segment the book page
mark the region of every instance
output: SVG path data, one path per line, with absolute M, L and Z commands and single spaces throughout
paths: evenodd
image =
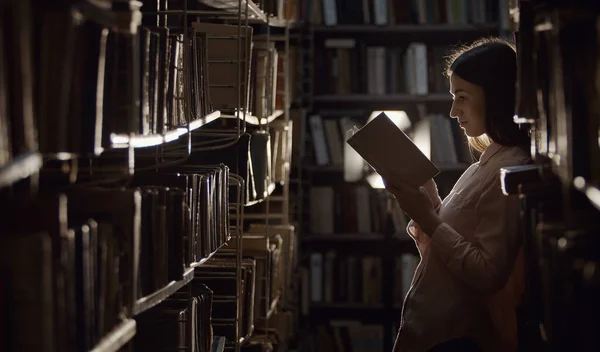
M 390 120 L 385 113 L 381 113 L 356 132 L 348 139 L 347 143 L 361 155 L 387 182 L 392 184 L 405 183 L 415 187 L 420 186 L 439 173 L 439 169 L 426 157 L 407 135 Z

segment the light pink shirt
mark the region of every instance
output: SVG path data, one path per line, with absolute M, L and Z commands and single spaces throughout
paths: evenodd
M 516 196 L 506 196 L 501 192 L 500 168 L 529 163 L 529 156 L 522 149 L 491 144 L 483 153 L 480 161 L 470 166 L 460 178 L 450 193 L 439 206 L 439 215 L 443 223 L 436 229 L 431 238 L 422 232 L 414 222 L 409 223 L 408 231 L 418 246 L 421 258 L 403 307 L 401 327 L 394 348 L 394 352 L 425 351 L 440 343 L 462 337 L 471 337 L 483 351 L 499 351 L 508 352 L 516 350 L 516 308 L 523 290 L 523 272 L 521 246 L 521 234 L 519 230 L 519 205 Z

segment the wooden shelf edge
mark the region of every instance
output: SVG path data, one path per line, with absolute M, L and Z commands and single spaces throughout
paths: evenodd
M 11 185 L 20 180 L 28 177 L 38 172 L 42 166 L 43 163 L 41 154 L 34 152 L 26 153 L 17 157 L 6 165 L 0 168 L 0 189 Z
M 153 293 L 141 298 L 136 301 L 133 311 L 134 316 L 152 308 L 160 303 L 172 295 L 180 289 L 186 285 L 193 279 L 194 273 L 193 268 L 187 268 L 183 275 L 183 279 L 178 281 L 172 281 L 164 287 L 158 290 Z
M 257 126 L 262 125 L 266 125 L 272 122 L 284 114 L 284 110 L 275 110 L 272 114 L 266 117 L 260 118 L 256 116 L 250 114 L 242 113 L 235 113 L 235 115 L 223 114 L 222 116 L 223 118 L 236 119 L 244 120 L 248 124 Z
M 117 326 L 107 335 L 102 338 L 90 352 L 116 352 L 118 351 L 135 336 L 136 330 L 136 321 L 132 319 L 128 319 Z
M 202 117 L 192 121 L 185 125 L 176 128 L 162 134 L 137 135 L 117 134 L 112 133 L 110 137 L 111 143 L 111 147 L 114 149 L 122 149 L 131 147 L 136 149 L 141 148 L 153 147 L 172 142 L 179 139 L 180 137 L 201 127 L 221 117 L 221 112 L 217 110 Z
M 248 6 L 248 18 L 249 22 L 265 24 L 274 27 L 285 27 L 294 24 L 295 20 L 288 20 L 283 18 L 279 18 L 264 12 L 254 1 L 248 0 L 241 0 L 241 12 L 238 8 L 240 3 L 239 0 L 199 0 L 199 2 L 205 5 L 221 10 L 226 14 L 233 15 L 237 15 L 239 11 L 243 15 L 245 12 L 246 3 Z
M 276 184 L 273 182 L 268 186 L 266 194 L 264 198 L 251 201 L 245 203 L 244 206 L 247 207 L 255 205 L 263 202 L 267 200 L 269 196 L 273 193 L 276 188 Z
M 228 236 L 228 237 L 225 242 L 224 242 L 219 246 L 205 258 L 203 258 L 199 261 L 191 264 L 189 268 L 194 268 L 199 267 L 206 263 L 208 261 L 220 250 L 227 245 L 230 239 L 231 241 L 231 236 Z
M 182 280 L 176 281 L 172 281 L 164 287 L 158 290 L 153 293 L 141 298 L 136 301 L 133 311 L 133 315 L 137 315 L 159 304 L 183 287 L 187 285 L 194 278 L 194 268 L 201 266 L 209 260 L 222 248 L 231 240 L 231 235 L 229 235 L 225 242 L 224 242 L 215 250 L 206 257 L 197 262 L 193 263 L 186 269 Z

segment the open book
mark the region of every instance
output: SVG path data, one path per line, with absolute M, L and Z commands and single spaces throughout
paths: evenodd
M 371 165 L 387 182 L 392 184 L 402 182 L 418 188 L 441 171 L 426 157 L 407 135 L 390 120 L 385 113 L 381 113 L 371 121 L 361 128 L 354 131 L 352 136 L 346 142 L 361 155 L 365 161 Z

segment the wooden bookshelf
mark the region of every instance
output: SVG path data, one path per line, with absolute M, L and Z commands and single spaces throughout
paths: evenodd
M 117 326 L 108 334 L 99 341 L 96 345 L 90 352 L 116 352 L 120 351 L 123 346 L 133 339 L 135 335 L 136 331 L 136 321 L 132 319 L 128 319 Z
M 156 146 L 178 140 L 182 136 L 212 122 L 221 117 L 220 111 L 215 111 L 207 115 L 194 120 L 185 125 L 178 127 L 171 131 L 166 132 L 162 134 L 135 135 L 117 134 L 111 134 L 110 138 L 112 143 L 112 148 L 116 149 L 125 148 L 144 148 Z
M 193 268 L 188 268 L 184 274 L 182 280 L 177 281 L 173 281 L 163 288 L 149 295 L 137 300 L 136 304 L 134 308 L 134 315 L 137 315 L 147 310 L 152 308 L 160 303 L 172 295 L 180 289 L 186 285 L 192 280 L 194 276 L 194 272 Z
M 311 202 L 311 192 L 305 190 L 320 187 L 313 193 L 327 201 L 327 214 L 331 195 L 321 188 L 333 187 L 334 219 L 360 211 L 348 210 L 338 204 L 353 202 L 359 195 L 347 195 L 347 187 L 359 186 L 361 181 L 346 185 L 341 176 L 344 172 L 337 140 L 355 123 L 359 128 L 373 111 L 404 110 L 413 125 L 404 132 L 412 133 L 414 127 L 420 128 L 427 125 L 419 125 L 420 119 L 441 115 L 447 118 L 452 104 L 452 96 L 447 90 L 447 79 L 442 76 L 444 65 L 443 58 L 452 46 L 487 36 L 501 34 L 501 23 L 491 21 L 483 24 L 410 24 L 376 25 L 368 24 L 308 25 L 300 31 L 310 44 L 304 49 L 307 86 L 313 88 L 306 100 L 308 110 L 305 128 L 309 136 L 301 142 L 306 146 L 305 159 L 299 162 L 298 173 L 309 182 L 301 185 L 304 191 L 298 196 L 306 208 L 305 212 L 299 211 L 308 230 L 321 220 L 331 232 L 331 222 L 322 220 L 322 216 L 311 211 L 319 202 Z M 350 257 L 375 257 L 382 261 L 382 292 L 381 305 L 372 307 L 357 303 L 309 303 L 306 330 L 314 332 L 312 322 L 317 321 L 324 323 L 332 319 L 365 320 L 384 326 L 384 350 L 391 350 L 394 334 L 393 328 L 401 318 L 394 286 L 398 277 L 398 259 L 410 266 L 409 271 L 416 268 L 417 247 L 402 227 L 401 214 L 393 213 L 383 223 L 370 216 L 374 231 L 399 233 L 393 235 L 375 234 L 335 233 L 319 234 L 304 230 L 301 239 L 301 252 L 308 258 L 305 264 L 309 274 L 314 270 L 322 270 L 325 277 L 327 265 L 334 265 L 337 276 L 344 277 L 336 268 L 344 262 L 347 269 Z M 471 165 L 465 159 L 457 139 L 450 139 L 457 155 L 431 155 L 438 160 L 447 160 L 447 164 L 437 165 L 441 172 L 436 178 L 442 184 L 450 183 Z M 336 232 L 351 231 L 358 226 L 347 225 L 348 217 L 343 217 L 344 221 L 334 221 L 333 228 Z M 375 22 L 373 18 L 341 18 L 338 12 L 337 22 Z M 382 230 L 374 227 L 390 221 L 394 223 L 392 229 Z M 402 278 L 412 277 L 412 273 L 402 272 Z M 376 265 L 370 258 L 363 265 Z M 327 157 L 317 152 L 327 148 Z M 313 259 L 317 264 L 323 269 L 313 269 Z M 342 131 L 338 137 L 334 135 L 337 130 Z M 440 140 L 432 137 L 431 144 Z M 380 204 L 375 203 L 378 209 L 383 209 Z M 425 94 L 408 94 L 421 91 Z M 334 129 L 331 120 L 337 121 Z M 406 72 L 418 72 L 411 76 Z M 388 18 L 388 24 L 395 21 Z
M 276 27 L 286 27 L 294 24 L 296 20 L 290 20 L 283 18 L 279 18 L 265 12 L 256 2 L 249 0 L 199 0 L 200 3 L 224 11 L 227 16 L 235 18 L 238 14 L 245 18 L 247 8 L 247 16 L 248 20 L 255 23 L 266 24 Z

